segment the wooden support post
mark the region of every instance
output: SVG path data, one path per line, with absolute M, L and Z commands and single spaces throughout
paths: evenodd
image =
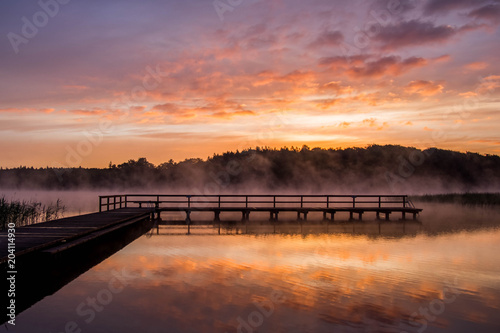
M 279 212 L 277 211 L 270 211 L 270 220 L 271 222 L 278 221 L 278 216 Z
M 417 213 L 413 213 L 413 219 L 414 221 L 417 220 Z
M 354 219 L 353 216 L 353 211 L 350 211 L 350 216 L 349 220 L 352 221 Z
M 323 211 L 323 221 L 327 221 L 327 212 L 325 211 Z
M 380 220 L 380 212 L 377 211 L 376 214 L 376 219 L 379 220 Z
M 300 221 L 301 219 L 301 215 L 300 211 L 297 211 L 297 221 Z
M 191 220 L 190 216 L 191 212 L 190 210 L 186 210 L 186 223 L 188 226 L 188 235 L 190 234 L 190 230 Z
M 304 216 L 304 221 L 308 221 L 307 220 L 308 211 L 305 211 L 303 212 Z
M 331 212 L 331 221 L 333 222 L 335 218 L 335 212 Z
M 406 220 L 406 213 L 404 210 L 402 213 L 402 220 Z
M 386 220 L 389 221 L 390 212 L 386 212 L 385 215 L 386 213 Z
M 359 212 L 358 215 L 359 213 L 359 221 L 362 221 L 362 218 L 363 212 Z
M 220 236 L 221 232 L 221 224 L 220 215 L 220 211 L 216 210 L 214 212 L 214 222 L 218 222 L 218 233 Z

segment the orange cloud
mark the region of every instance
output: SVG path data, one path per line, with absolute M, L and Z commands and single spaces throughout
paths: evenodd
M 87 116 L 93 116 L 102 115 L 108 113 L 108 111 L 106 110 L 101 109 L 97 108 L 95 108 L 90 110 L 80 109 L 76 110 L 72 110 L 69 112 L 76 115 Z
M 490 65 L 488 63 L 484 62 L 472 62 L 474 63 L 470 63 L 464 66 L 465 69 L 470 70 L 481 70 L 486 68 Z
M 354 92 L 354 88 L 350 86 L 343 86 L 340 81 L 333 81 L 326 84 L 323 84 L 320 88 L 320 92 L 332 92 L 338 95 L 350 94 Z
M 422 96 L 433 96 L 437 94 L 442 93 L 444 86 L 440 84 L 435 83 L 431 81 L 420 80 L 416 80 L 409 83 L 405 88 L 405 92 L 411 94 L 418 94 Z
M 348 75 L 354 78 L 379 78 L 385 76 L 398 76 L 412 69 L 427 65 L 427 59 L 416 57 L 411 57 L 403 60 L 399 57 L 395 56 L 387 56 L 374 61 L 365 63 L 364 66 L 355 66 L 347 70 Z
M 316 106 L 322 109 L 328 109 L 333 106 L 337 105 L 341 100 L 342 99 L 325 99 L 319 101 Z

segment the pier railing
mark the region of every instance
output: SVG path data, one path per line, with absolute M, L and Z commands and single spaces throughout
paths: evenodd
M 176 195 L 172 194 L 164 195 L 134 194 L 127 194 L 123 195 L 108 195 L 99 197 L 99 212 L 123 208 L 133 208 L 131 207 L 160 209 L 163 208 L 177 208 L 180 210 L 194 208 L 305 208 L 322 208 L 326 209 L 345 208 L 415 208 L 407 195 Z

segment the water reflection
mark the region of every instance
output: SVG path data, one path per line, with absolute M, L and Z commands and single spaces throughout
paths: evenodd
M 376 236 L 358 229 L 337 233 L 222 235 L 171 235 L 171 229 L 162 227 L 150 237 L 144 236 L 93 268 L 57 292 L 18 316 L 16 332 L 63 332 L 69 323 L 84 332 L 364 332 L 443 332 L 497 332 L 500 328 L 500 267 L 497 260 L 500 247 L 500 230 L 478 219 L 467 224 L 454 223 L 442 219 L 438 225 L 422 219 L 422 225 L 412 224 L 412 229 L 385 237 L 383 233 Z M 470 226 L 481 224 L 479 229 Z M 399 226 L 381 225 L 386 228 Z

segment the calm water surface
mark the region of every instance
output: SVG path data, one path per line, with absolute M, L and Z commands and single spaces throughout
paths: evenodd
M 172 235 L 177 231 L 163 226 L 158 234 L 145 235 L 85 273 L 52 295 L 47 297 L 16 317 L 16 332 L 181 332 L 500 332 L 500 232 L 496 212 L 434 205 L 428 207 L 423 224 L 376 224 L 336 226 L 327 234 L 319 227 L 311 234 L 210 235 Z M 430 221 L 435 212 L 437 221 Z M 443 207 L 452 209 L 444 213 Z M 214 232 L 208 229 L 197 232 Z

